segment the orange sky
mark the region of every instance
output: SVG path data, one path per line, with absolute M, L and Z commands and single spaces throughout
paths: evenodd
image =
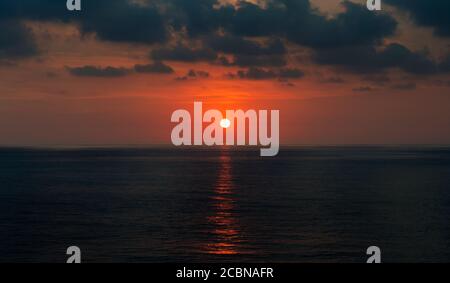
M 194 100 L 204 102 L 205 108 L 230 109 L 279 109 L 281 113 L 281 143 L 322 145 L 343 144 L 450 144 L 450 91 L 447 85 L 437 81 L 449 81 L 447 74 L 431 78 L 416 77 L 392 70 L 388 76 L 414 82 L 418 86 L 414 89 L 397 89 L 383 85 L 372 85 L 357 74 L 343 73 L 330 67 L 318 66 L 311 62 L 290 60 L 307 73 L 303 79 L 286 82 L 274 80 L 253 81 L 227 78 L 226 74 L 240 68 L 227 68 L 204 63 L 188 64 L 173 62 L 169 64 L 177 71 L 173 76 L 161 75 L 133 74 L 118 78 L 91 78 L 71 76 L 65 68 L 86 65 L 131 67 L 147 59 L 149 47 L 129 44 L 114 44 L 97 40 L 94 35 L 81 38 L 75 26 L 65 24 L 28 22 L 45 52 L 37 58 L 25 59 L 10 66 L 0 65 L 0 145 L 16 146 L 27 145 L 37 146 L 58 145 L 137 145 L 170 144 L 170 116 L 173 111 L 180 108 L 192 109 Z M 396 37 L 412 48 L 421 49 L 420 40 L 414 40 L 416 33 L 425 34 L 439 43 L 431 44 L 430 52 L 435 56 L 442 56 L 450 44 L 447 39 L 436 39 L 427 28 L 410 29 L 412 23 L 403 21 L 402 30 Z M 210 78 L 200 78 L 182 82 L 175 79 L 184 75 L 191 69 L 210 72 Z M 309 53 L 308 49 L 289 45 L 300 57 Z M 333 12 L 334 8 L 323 1 L 316 1 L 323 11 Z M 330 83 L 325 81 L 332 79 L 342 79 L 343 83 Z M 370 86 L 372 91 L 356 91 Z

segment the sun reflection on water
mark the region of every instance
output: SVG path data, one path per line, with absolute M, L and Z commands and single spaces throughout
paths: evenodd
M 213 210 L 213 215 L 208 217 L 208 222 L 213 228 L 210 232 L 214 238 L 212 242 L 206 245 L 206 251 L 208 254 L 221 255 L 233 255 L 240 254 L 241 233 L 240 230 L 237 215 L 235 210 L 236 202 L 234 194 L 234 188 L 232 170 L 232 162 L 229 151 L 224 150 L 220 157 L 220 167 L 213 197 L 211 197 Z

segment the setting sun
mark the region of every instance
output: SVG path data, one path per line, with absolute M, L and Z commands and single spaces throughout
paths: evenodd
M 226 129 L 230 127 L 231 126 L 231 122 L 230 120 L 225 118 L 226 119 L 222 119 L 220 123 L 220 125 L 221 127 Z

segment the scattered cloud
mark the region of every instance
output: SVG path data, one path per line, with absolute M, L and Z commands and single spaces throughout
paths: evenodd
M 403 11 L 408 11 L 416 23 L 420 25 L 425 26 L 431 27 L 435 29 L 435 33 L 440 36 L 450 37 L 450 19 L 449 15 L 450 7 L 450 1 L 442 0 L 386 0 L 386 3 L 393 5 L 399 8 Z
M 292 49 L 305 46 L 310 52 L 313 62 L 319 65 L 333 66 L 338 69 L 363 75 L 381 73 L 394 68 L 413 75 L 430 75 L 450 72 L 450 57 L 438 63 L 426 51 L 415 51 L 399 43 L 386 44 L 386 39 L 396 34 L 398 23 L 394 16 L 382 11 L 374 13 L 361 4 L 342 0 L 342 10 L 332 17 L 322 13 L 313 6 L 310 0 L 271 0 L 253 1 L 245 0 L 233 2 L 214 0 L 198 0 L 194 1 L 178 0 L 133 1 L 127 0 L 107 0 L 85 1 L 82 13 L 67 13 L 65 5 L 55 5 L 54 0 L 1 0 L 0 8 L 0 61 L 13 60 L 37 55 L 39 50 L 33 35 L 24 23 L 29 20 L 75 24 L 81 35 L 95 34 L 99 40 L 117 43 L 141 44 L 151 47 L 150 57 L 155 63 L 134 66 L 134 71 L 140 73 L 172 74 L 174 70 L 162 61 L 192 63 L 203 62 L 247 69 L 234 74 L 236 77 L 256 79 L 289 78 L 300 78 L 305 75 L 299 70 L 287 69 L 293 57 Z M 450 9 L 450 2 L 438 0 L 385 0 L 389 4 L 408 11 L 417 24 L 434 28 L 439 36 L 450 36 L 450 19 L 447 14 Z M 85 66 L 68 70 L 74 75 L 81 76 L 118 77 L 128 75 L 128 70 L 122 68 Z M 338 79 L 330 78 L 326 83 L 343 83 Z M 384 84 L 388 80 L 378 80 Z
M 121 77 L 126 76 L 129 72 L 129 70 L 122 68 L 110 67 L 112 66 L 104 67 L 88 66 L 84 66 L 82 67 L 67 67 L 69 73 L 73 75 L 73 76 L 84 77 L 99 77 L 108 78 Z
M 226 35 L 222 36 L 212 35 L 205 40 L 207 45 L 216 51 L 219 52 L 236 55 L 250 55 L 254 56 L 273 55 L 282 55 L 287 53 L 287 49 L 283 43 L 280 39 L 269 39 L 263 44 L 252 40 L 246 39 L 242 37 L 231 35 Z
M 13 20 L 0 20 L 0 59 L 7 59 L 11 60 L 25 58 L 33 56 L 38 54 L 38 48 L 35 42 L 34 37 L 32 33 L 23 23 Z
M 396 84 L 392 86 L 392 89 L 397 90 L 415 90 L 417 87 L 418 86 L 414 83 L 404 83 L 402 84 Z
M 289 68 L 285 68 L 287 69 L 281 69 L 278 74 L 278 75 L 280 78 L 289 79 L 297 79 L 301 78 L 305 76 L 304 72 L 299 69 Z
M 375 89 L 371 87 L 367 86 L 363 86 L 361 87 L 355 88 L 354 87 L 353 92 L 370 92 L 375 91 Z
M 285 57 L 281 55 L 265 55 L 261 56 L 243 55 L 236 55 L 234 60 L 235 61 L 231 63 L 231 66 L 248 67 L 282 67 L 287 65 L 287 62 Z
M 208 78 L 210 76 L 209 72 L 205 71 L 191 70 L 190 70 L 187 75 L 188 77 L 197 78 Z
M 217 54 L 213 50 L 206 48 L 201 48 L 197 49 L 188 47 L 180 44 L 176 46 L 171 48 L 162 48 L 153 50 L 150 57 L 154 60 L 161 61 L 163 60 L 168 61 L 192 62 L 209 61 L 213 61 L 217 59 Z
M 253 68 L 250 68 L 246 71 L 238 71 L 237 75 L 238 75 L 239 78 L 244 79 L 258 80 L 269 79 L 273 79 L 277 77 L 276 73 L 270 70 L 260 69 L 262 68 L 257 68 L 251 67 Z
M 176 77 L 175 80 L 180 82 L 187 81 L 190 79 L 186 76 L 181 76 L 183 77 Z
M 136 1 L 120 0 L 105 0 L 83 1 L 83 13 L 68 13 L 65 4 L 57 5 L 54 0 L 26 0 L 22 1 L 10 0 L 2 0 L 0 3 L 0 19 L 9 19 L 46 21 L 65 22 L 69 22 L 76 23 L 82 34 L 91 33 L 95 33 L 99 39 L 114 42 L 125 42 L 151 44 L 164 42 L 167 38 L 167 27 L 159 8 L 152 4 L 146 5 L 139 5 Z
M 151 64 L 143 65 L 139 65 L 139 64 L 134 66 L 134 70 L 138 73 L 149 73 L 166 74 L 170 74 L 174 73 L 174 72 L 173 68 L 163 63 L 163 62 L 158 61 Z
M 252 67 L 245 71 L 243 70 L 238 71 L 236 75 L 232 74 L 228 74 L 228 78 L 235 78 L 255 80 L 274 79 L 279 79 L 283 80 L 292 79 L 299 79 L 305 76 L 301 70 L 292 68 L 292 69 L 287 68 L 283 69 L 275 70 L 260 68 Z
M 320 80 L 321 83 L 330 84 L 342 84 L 346 82 L 343 78 L 339 77 L 330 77 L 328 78 L 324 78 Z
M 383 73 L 374 73 L 376 74 L 371 74 L 363 76 L 362 79 L 362 80 L 376 84 L 383 85 L 384 85 L 391 82 L 391 79 L 387 74 Z
M 385 47 L 381 50 L 377 50 L 374 46 L 353 46 L 323 50 L 316 53 L 314 58 L 317 63 L 325 65 L 335 65 L 354 72 L 361 73 L 374 73 L 381 72 L 387 69 L 394 68 L 400 69 L 408 73 L 421 75 L 434 74 L 438 72 L 438 67 L 436 63 L 427 57 L 428 54 L 413 52 L 406 47 L 400 44 L 393 43 Z
M 446 58 L 445 57 L 439 65 L 439 70 L 443 73 L 449 73 L 450 71 L 450 53 Z

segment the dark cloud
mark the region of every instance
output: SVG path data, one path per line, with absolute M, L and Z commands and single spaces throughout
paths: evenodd
M 330 84 L 342 84 L 346 82 L 345 80 L 340 77 L 330 77 L 328 78 L 324 78 L 320 80 L 321 83 Z
M 281 69 L 278 74 L 278 75 L 280 78 L 289 79 L 297 79 L 301 78 L 305 76 L 304 72 L 298 69 L 291 68 L 287 68 L 285 69 Z
M 187 76 L 192 77 L 197 77 L 197 75 L 195 71 L 193 70 L 191 70 L 189 71 Z
M 290 82 L 286 82 L 284 85 L 288 87 L 295 87 L 295 84 L 294 84 Z
M 294 69 L 285 68 L 277 70 L 266 69 L 262 68 L 252 67 L 245 71 L 241 70 L 236 75 L 232 74 L 228 74 L 228 78 L 237 78 L 254 80 L 277 79 L 281 81 L 285 81 L 288 79 L 299 79 L 304 77 L 304 73 L 298 69 Z
M 209 61 L 213 61 L 217 59 L 217 54 L 212 50 L 208 48 L 201 48 L 197 49 L 189 47 L 179 44 L 177 46 L 169 48 L 162 48 L 153 50 L 150 57 L 155 60 L 159 61 L 163 60 L 172 61 L 190 62 Z
M 219 63 L 221 65 L 228 67 L 235 66 L 233 62 L 228 59 L 228 58 L 224 56 L 220 56 L 217 61 L 217 63 Z
M 382 73 L 381 74 L 377 73 L 379 74 L 374 74 L 366 75 L 362 77 L 362 80 L 369 82 L 378 84 L 383 85 L 387 83 L 391 82 L 391 78 L 386 74 Z
M 174 73 L 174 72 L 173 68 L 163 63 L 164 62 L 157 61 L 152 64 L 144 65 L 135 65 L 134 70 L 138 73 L 151 73 L 166 74 L 170 74 Z
M 450 71 L 450 55 L 447 56 L 447 57 L 442 60 L 442 62 L 440 62 L 439 66 L 439 70 L 443 73 L 449 73 Z
M 250 68 L 246 71 L 237 71 L 239 72 L 237 74 L 239 78 L 244 79 L 258 80 L 271 79 L 277 78 L 277 74 L 271 70 L 267 70 L 258 68 L 252 68 L 254 67 Z
M 264 8 L 252 3 L 241 1 L 238 8 L 234 12 L 232 17 L 225 26 L 233 33 L 238 35 L 249 36 L 263 36 L 278 35 L 284 31 L 287 27 L 286 22 L 287 18 L 286 17 L 288 11 L 283 3 L 287 1 L 267 1 L 267 7 Z M 305 9 L 302 9 L 297 12 L 303 13 Z
M 361 87 L 355 88 L 354 87 L 353 92 L 370 92 L 375 91 L 375 89 L 371 87 L 367 86 L 363 86 Z
M 210 76 L 209 72 L 198 70 L 190 69 L 185 76 L 183 76 L 175 78 L 175 80 L 181 82 L 198 79 L 205 79 L 210 77 Z
M 153 62 L 155 63 L 144 65 L 135 65 L 133 69 L 121 68 L 123 67 L 113 67 L 109 66 L 105 67 L 99 67 L 90 65 L 86 66 L 78 67 L 67 67 L 68 72 L 74 76 L 85 77 L 99 77 L 108 78 L 123 77 L 132 73 L 133 70 L 137 73 L 142 73 L 165 74 L 171 74 L 175 72 L 171 67 L 167 65 L 162 62 Z
M 197 78 L 208 78 L 210 76 L 209 72 L 196 70 L 190 70 L 187 75 L 188 77 Z
M 11 0 L 2 0 L 0 3 L 0 18 L 5 19 L 20 19 L 43 20 L 48 20 L 69 21 L 72 15 L 67 12 L 66 1 L 58 1 L 62 3 L 57 3 L 53 0 L 23 0 L 19 1 Z
M 222 65 L 228 67 L 236 66 L 243 67 L 282 67 L 287 65 L 287 61 L 285 55 L 236 55 L 230 60 L 229 58 L 222 56 L 218 58 L 217 62 Z
M 215 51 L 229 55 L 233 57 L 232 61 L 223 56 L 219 58 L 219 63 L 225 66 L 256 67 L 279 67 L 284 66 L 287 64 L 285 56 L 287 50 L 282 41 L 278 39 L 271 39 L 267 40 L 263 43 L 247 39 L 237 36 L 230 35 L 220 36 L 213 35 L 205 39 L 205 44 Z
M 149 5 L 139 5 L 127 0 L 97 0 L 93 1 L 83 1 L 83 11 L 80 18 L 82 32 L 95 32 L 100 39 L 111 41 L 120 42 L 149 43 L 148 44 L 164 42 L 166 38 L 166 27 L 162 16 L 156 7 Z
M 287 61 L 284 55 L 265 55 L 261 56 L 245 55 L 236 55 L 233 62 L 230 63 L 231 66 L 248 67 L 282 67 L 287 65 Z
M 263 44 L 255 41 L 246 39 L 238 36 L 229 35 L 221 36 L 215 35 L 208 37 L 205 41 L 211 48 L 219 52 L 230 54 L 261 56 L 264 55 L 282 55 L 287 53 L 286 48 L 283 43 L 280 39 L 270 39 Z
M 103 40 L 118 42 L 147 43 L 145 44 L 160 43 L 166 39 L 167 34 L 166 25 L 162 16 L 158 8 L 154 5 L 140 5 L 128 0 L 106 0 L 82 1 L 83 12 L 68 12 L 66 6 L 66 1 L 42 0 L 2 0 L 0 3 L 0 18 L 31 19 L 31 20 L 73 22 L 77 23 L 82 33 L 96 33 L 99 38 Z
M 317 48 L 321 48 L 373 43 L 379 42 L 383 38 L 394 34 L 398 23 L 389 15 L 382 13 L 375 13 L 368 11 L 365 5 L 360 5 L 345 1 L 343 3 L 345 11 L 330 19 L 313 9 L 309 0 L 270 0 L 264 8 L 258 5 L 242 2 L 232 18 L 225 26 L 236 35 L 253 36 L 272 36 L 285 37 L 294 42 L 306 46 Z
M 224 77 L 228 79 L 234 80 L 234 79 L 238 78 L 238 75 L 235 73 L 229 72 L 225 74 Z
M 172 26 L 177 30 L 186 29 L 191 37 L 195 37 L 204 34 L 208 34 L 215 31 L 229 21 L 234 12 L 234 7 L 230 5 L 222 6 L 219 5 L 219 1 L 215 0 L 197 0 L 193 1 L 179 0 L 164 0 L 164 4 L 167 11 L 166 15 L 170 20 Z
M 243 1 L 238 2 L 238 7 L 227 7 L 227 17 L 218 17 L 222 20 L 226 18 L 226 22 L 219 23 L 215 22 L 213 26 L 222 28 L 226 33 L 220 36 L 216 35 L 209 36 L 204 39 L 204 44 L 219 53 L 229 54 L 233 57 L 220 57 L 220 63 L 225 66 L 254 67 L 281 67 L 287 65 L 285 55 L 287 51 L 280 38 L 285 38 L 295 43 L 317 49 L 344 48 L 349 46 L 360 45 L 372 46 L 380 43 L 383 38 L 394 34 L 398 23 L 389 15 L 382 13 L 375 13 L 368 11 L 365 5 L 358 5 L 344 0 L 343 4 L 345 11 L 332 18 L 326 17 L 313 8 L 308 0 L 267 0 L 263 6 Z M 216 13 L 218 10 L 205 8 L 205 4 L 213 4 L 217 5 L 217 1 L 200 1 L 203 8 L 202 13 Z M 264 42 L 251 40 L 247 37 L 268 37 L 270 41 Z M 215 30 L 201 29 L 197 26 L 197 30 L 208 31 L 213 34 Z
M 417 87 L 418 86 L 414 83 L 403 83 L 401 84 L 397 84 L 392 86 L 392 89 L 397 90 L 415 90 Z
M 179 77 L 175 78 L 175 80 L 180 82 L 187 81 L 190 79 L 186 76 L 182 76 L 184 77 Z
M 77 23 L 82 33 L 96 33 L 100 39 L 117 42 L 162 43 L 168 38 L 168 30 L 187 30 L 191 37 L 203 34 L 210 36 L 220 30 L 226 31 L 228 36 L 211 38 L 209 42 L 217 51 L 239 55 L 249 55 L 256 56 L 282 54 L 286 52 L 282 42 L 275 38 L 285 38 L 302 45 L 319 48 L 379 42 L 384 37 L 393 34 L 396 27 L 395 19 L 385 14 L 369 12 L 364 6 L 344 1 L 345 11 L 334 18 L 328 18 L 312 8 L 309 0 L 266 0 L 264 7 L 241 0 L 237 6 L 219 5 L 219 0 L 204 0 L 188 1 L 184 0 L 146 1 L 144 6 L 136 1 L 122 0 L 106 0 L 84 1 L 82 13 L 70 13 L 65 10 L 65 1 L 58 5 L 52 0 L 2 0 L 0 17 L 17 17 L 23 19 L 52 20 Z M 267 36 L 273 39 L 265 46 L 242 38 L 240 36 Z
M 435 62 L 424 52 L 414 52 L 399 44 L 382 45 L 385 38 L 394 35 L 397 27 L 396 19 L 384 12 L 369 12 L 364 1 L 358 4 L 347 1 L 342 1 L 343 11 L 332 17 L 322 14 L 312 6 L 310 0 L 263 0 L 259 5 L 242 0 L 235 5 L 225 4 L 218 0 L 152 0 L 142 1 L 120 0 L 105 0 L 83 1 L 83 12 L 68 12 L 64 1 L 44 0 L 0 0 L 0 7 L 0 59 L 13 59 L 36 55 L 37 48 L 30 31 L 18 22 L 29 20 L 75 23 L 82 34 L 95 33 L 99 39 L 114 42 L 138 43 L 151 45 L 158 44 L 159 48 L 152 51 L 150 57 L 156 62 L 167 61 L 219 63 L 224 66 L 235 66 L 249 69 L 242 74 L 247 77 L 282 76 L 281 72 L 266 70 L 288 66 L 288 47 L 292 43 L 311 48 L 315 61 L 320 64 L 336 66 L 353 72 L 364 73 L 375 73 L 396 67 L 410 74 L 432 74 L 450 71 L 450 61 Z M 434 27 L 439 35 L 450 35 L 448 12 L 450 1 L 432 0 L 385 0 L 390 4 L 408 10 L 419 24 Z M 136 72 L 173 73 L 169 65 L 156 64 L 134 66 Z M 185 44 L 167 45 L 169 39 L 179 40 Z M 3 26 L 2 22 L 16 22 L 11 26 Z M 183 39 L 177 38 L 178 34 L 183 34 Z M 195 42 L 195 49 L 191 44 Z
M 232 62 L 221 60 L 224 65 L 247 67 L 281 67 L 286 65 L 286 49 L 280 38 L 286 38 L 298 44 L 316 48 L 333 48 L 357 44 L 372 44 L 378 42 L 384 37 L 393 34 L 396 27 L 396 21 L 386 14 L 369 12 L 364 5 L 358 5 L 347 1 L 343 3 L 345 10 L 334 18 L 328 18 L 312 8 L 309 0 L 267 0 L 263 6 L 240 0 L 237 6 L 219 5 L 219 0 L 205 0 L 187 1 L 183 0 L 147 1 L 145 5 L 130 0 L 106 0 L 84 1 L 82 13 L 71 13 L 66 11 L 64 0 L 59 6 L 52 0 L 2 0 L 0 7 L 0 18 L 12 17 L 24 19 L 76 22 L 82 33 L 96 33 L 100 39 L 117 42 L 151 43 L 163 43 L 167 38 L 167 29 L 181 30 L 186 29 L 191 37 L 204 34 L 204 47 L 194 49 L 181 45 L 170 48 L 162 48 L 152 52 L 152 59 L 159 61 L 165 60 L 189 62 L 206 61 L 211 62 L 217 60 L 217 53 L 225 53 L 233 56 Z M 264 42 L 251 40 L 242 36 L 252 37 L 259 36 L 270 37 Z M 225 35 L 217 36 L 219 30 L 225 31 Z
M 368 11 L 366 7 L 349 2 L 344 2 L 346 11 L 340 14 L 335 18 L 329 19 L 314 13 L 309 13 L 303 18 L 299 18 L 296 24 L 297 28 L 291 27 L 288 33 L 288 38 L 297 43 L 316 48 L 324 48 L 377 43 L 383 38 L 394 34 L 398 23 L 390 16 L 386 14 L 375 13 Z
M 38 49 L 35 43 L 34 38 L 32 33 L 24 24 L 14 20 L 0 20 L 0 59 L 17 59 L 29 57 L 38 54 Z
M 450 1 L 444 0 L 386 0 L 386 3 L 396 6 L 402 10 L 408 11 L 417 24 L 421 25 L 435 28 L 436 34 L 447 37 L 450 36 L 450 19 L 449 15 L 450 7 Z
M 365 73 L 381 72 L 386 69 L 393 68 L 398 68 L 408 73 L 425 75 L 429 74 L 433 74 L 438 71 L 437 64 L 428 58 L 427 54 L 413 52 L 402 45 L 398 44 L 391 44 L 378 51 L 374 46 L 356 46 L 328 49 L 318 51 L 315 56 L 315 61 L 320 64 L 333 65 L 342 67 L 350 71 Z
M 80 77 L 99 77 L 108 78 L 121 77 L 126 76 L 129 72 L 127 69 L 123 68 L 110 67 L 110 66 L 104 68 L 100 67 L 92 66 L 84 66 L 82 67 L 67 67 L 68 70 L 72 75 Z

